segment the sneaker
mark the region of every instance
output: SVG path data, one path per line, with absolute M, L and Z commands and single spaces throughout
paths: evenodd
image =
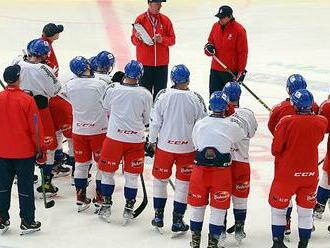
M 0 233 L 3 234 L 8 230 L 10 225 L 10 221 L 8 220 L 4 220 L 4 219 L 0 217 Z
M 78 212 L 81 212 L 89 208 L 91 201 L 91 199 L 87 197 L 86 196 L 86 189 L 77 189 L 76 192 L 76 204 L 78 207 Z
M 190 247 L 195 248 L 200 248 L 201 238 L 201 232 L 196 232 L 192 231 L 192 239 L 190 243 Z
M 318 202 L 314 208 L 313 213 L 313 217 L 318 219 L 322 219 L 322 216 L 325 210 L 325 205 L 319 203 Z
M 103 200 L 103 198 L 101 192 L 98 190 L 96 190 L 96 195 L 93 199 L 92 201 L 95 207 L 95 209 L 94 213 L 97 214 L 102 204 Z
M 126 200 L 126 203 L 124 209 L 123 215 L 124 221 L 123 223 L 124 225 L 128 223 L 129 220 L 134 218 L 133 214 L 134 212 L 134 205 L 136 201 L 135 199 L 130 199 L 132 200 Z
M 112 201 L 111 197 L 103 197 L 103 201 L 100 209 L 98 213 L 99 218 L 104 221 L 108 223 L 110 223 L 111 211 Z
M 38 231 L 40 231 L 41 223 L 38 221 L 34 221 L 30 223 L 26 222 L 23 218 L 21 221 L 20 230 L 21 228 L 21 234 L 19 235 L 23 235 L 31 233 Z
M 189 230 L 189 225 L 185 224 L 185 222 L 183 220 L 183 215 L 175 212 L 173 212 L 173 220 L 172 229 L 171 227 L 172 232 L 185 232 Z

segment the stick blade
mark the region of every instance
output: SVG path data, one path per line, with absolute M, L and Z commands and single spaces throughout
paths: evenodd
M 45 207 L 45 208 L 49 209 L 47 208 L 52 208 L 55 204 L 55 202 L 56 201 L 52 200 L 48 202 L 46 202 Z

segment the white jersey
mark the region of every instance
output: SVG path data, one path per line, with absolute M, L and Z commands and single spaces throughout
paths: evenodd
M 51 68 L 45 64 L 39 63 L 36 64 L 27 62 L 27 61 L 22 60 L 17 63 L 21 68 L 21 72 L 20 76 L 21 82 L 20 86 L 22 89 L 30 91 L 34 96 L 39 95 L 44 96 L 48 98 L 53 97 L 60 91 L 61 85 L 53 73 Z
M 96 78 L 102 81 L 107 85 L 111 84 L 112 82 L 112 76 L 109 74 L 104 74 L 96 72 L 94 72 L 94 74 L 95 78 Z
M 150 115 L 150 111 L 152 103 L 152 95 L 148 90 L 140 86 L 135 86 L 123 85 L 118 83 L 114 83 L 109 85 L 103 98 L 102 102 L 103 106 L 110 114 L 107 135 L 110 138 L 119 141 L 131 143 L 140 143 L 145 141 L 144 133 L 145 126 L 149 124 Z
M 207 147 L 213 147 L 217 149 L 221 153 L 230 153 L 233 144 L 238 142 L 242 140 L 245 136 L 244 130 L 240 122 L 230 116 L 225 118 L 220 118 L 209 116 L 207 116 L 195 124 L 192 135 L 194 144 L 196 149 L 200 151 Z
M 249 109 L 245 108 L 235 108 L 235 112 L 231 117 L 236 119 L 240 121 L 245 133 L 245 138 L 239 142 L 234 144 L 232 148 L 231 156 L 233 161 L 238 161 L 242 162 L 249 163 L 249 151 L 250 139 L 254 136 L 258 126 L 258 124 L 253 112 Z
M 105 92 L 106 88 L 105 84 L 99 80 L 95 78 L 83 78 L 77 77 L 69 81 L 64 85 L 65 91 L 69 100 L 72 105 L 73 111 L 73 133 L 81 135 L 95 135 L 99 134 L 106 133 L 108 120 L 106 112 L 103 108 L 100 100 Z
M 151 116 L 149 136 L 149 141 L 153 143 L 157 142 L 157 147 L 165 151 L 175 153 L 186 153 L 195 151 L 192 139 L 192 131 L 195 124 L 199 119 L 201 119 L 207 115 L 207 110 L 204 102 L 201 96 L 195 92 L 188 90 L 171 89 L 165 89 L 159 92 L 155 101 L 151 112 Z

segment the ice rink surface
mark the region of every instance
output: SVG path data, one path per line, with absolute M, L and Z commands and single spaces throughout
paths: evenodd
M 178 42 L 171 49 L 170 66 L 181 63 L 186 64 L 191 71 L 191 89 L 199 92 L 208 102 L 208 78 L 211 60 L 203 54 L 203 48 L 213 23 L 217 21 L 214 15 L 220 5 L 227 4 L 233 6 L 235 18 L 247 29 L 249 44 L 248 75 L 245 83 L 263 100 L 270 106 L 280 102 L 286 97 L 285 80 L 291 73 L 300 73 L 308 80 L 308 86 L 319 104 L 326 99 L 330 91 L 329 83 L 330 73 L 329 61 L 330 49 L 330 1 L 314 0 L 279 0 L 275 1 L 247 0 L 220 1 L 212 0 L 170 0 L 163 4 L 162 12 L 169 16 L 173 22 Z M 3 69 L 17 56 L 30 40 L 39 36 L 44 25 L 49 22 L 53 22 L 64 25 L 65 29 L 59 40 L 53 44 L 60 64 L 60 79 L 64 81 L 70 77 L 68 65 L 70 59 L 78 55 L 89 57 L 104 49 L 114 53 L 117 59 L 116 69 L 123 69 L 123 65 L 135 55 L 135 49 L 130 42 L 131 25 L 137 15 L 146 10 L 147 5 L 145 0 L 96 0 L 92 1 L 64 0 L 35 1 L 27 0 L 15 1 L 0 0 L 0 70 L 2 75 Z M 107 224 L 99 221 L 92 208 L 82 213 L 77 214 L 75 203 L 75 189 L 70 184 L 69 177 L 55 179 L 54 183 L 60 188 L 54 209 L 44 210 L 42 200 L 36 199 L 37 217 L 42 223 L 42 231 L 28 236 L 19 237 L 19 224 L 17 191 L 15 186 L 12 194 L 11 221 L 11 228 L 6 234 L 0 237 L 0 247 L 42 248 L 77 247 L 82 248 L 87 247 L 178 248 L 189 247 L 190 234 L 173 240 L 170 232 L 173 192 L 168 188 L 169 198 L 166 211 L 165 233 L 159 236 L 150 225 L 153 214 L 152 204 L 152 160 L 148 159 L 144 171 L 149 199 L 149 204 L 144 212 L 128 226 L 121 226 L 121 219 L 124 202 L 122 193 L 123 181 L 120 172 L 116 178 L 116 186 L 111 223 Z M 271 247 L 270 210 L 267 200 L 269 188 L 273 177 L 273 159 L 270 153 L 271 135 L 267 128 L 268 112 L 244 89 L 241 105 L 251 108 L 257 116 L 259 129 L 250 147 L 252 173 L 251 190 L 246 228 L 247 237 L 240 247 L 252 248 Z M 317 222 L 309 248 L 330 248 L 330 237 L 326 229 L 330 223 L 328 207 L 322 220 Z M 298 246 L 296 208 L 294 207 L 292 228 L 293 232 L 289 248 Z M 208 227 L 208 214 L 204 223 L 202 247 L 206 247 Z M 227 236 L 227 247 L 236 247 L 233 236 Z M 325 153 L 325 141 L 320 147 L 320 159 Z M 89 188 L 90 196 L 94 191 L 94 183 Z M 140 190 L 137 205 L 142 201 Z M 232 224 L 231 210 L 228 225 Z M 185 219 L 189 223 L 189 209 Z

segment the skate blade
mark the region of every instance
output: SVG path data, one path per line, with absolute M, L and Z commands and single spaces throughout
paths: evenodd
M 178 238 L 186 234 L 188 232 L 186 231 L 180 231 L 178 232 L 172 232 L 172 234 L 171 238 L 174 239 Z
M 69 172 L 65 173 L 60 173 L 54 174 L 54 178 L 66 177 L 67 176 L 71 174 L 70 170 Z
M 47 199 L 50 198 L 52 198 L 56 196 L 58 194 L 56 193 L 46 193 L 45 195 Z M 38 191 L 39 195 L 39 199 L 43 199 L 43 193 L 41 192 L 40 194 Z
M 111 217 L 110 219 L 111 216 L 106 217 L 101 215 L 98 216 L 100 220 L 106 223 L 110 223 L 111 221 Z
M 163 235 L 164 233 L 164 231 L 162 227 L 154 227 L 155 231 L 160 234 Z
M 5 234 L 8 230 L 9 228 L 9 226 L 7 226 L 2 229 L 1 230 L 1 235 Z
M 91 206 L 88 204 L 84 205 L 78 205 L 78 210 L 77 208 L 78 213 L 82 212 L 89 208 Z
M 21 236 L 33 233 L 41 230 L 39 229 L 41 228 L 36 228 L 38 229 L 25 230 L 21 230 L 20 234 Z

